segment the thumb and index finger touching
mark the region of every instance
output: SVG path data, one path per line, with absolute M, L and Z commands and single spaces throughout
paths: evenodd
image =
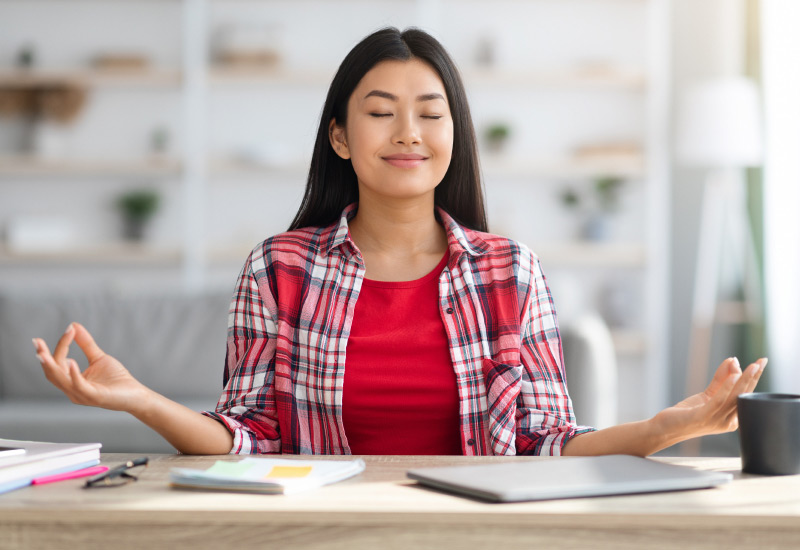
M 91 335 L 85 327 L 79 323 L 73 322 L 68 327 L 57 343 L 52 356 L 56 363 L 61 364 L 66 363 L 70 345 L 74 341 L 84 353 L 90 363 L 100 359 L 106 355 L 96 343 Z M 35 338 L 34 343 L 38 352 L 43 355 L 48 353 L 48 349 L 46 343 L 41 339 Z

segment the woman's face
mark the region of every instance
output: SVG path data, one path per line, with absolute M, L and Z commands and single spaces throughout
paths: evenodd
M 344 129 L 331 121 L 331 143 L 339 156 L 350 159 L 358 179 L 360 197 L 369 194 L 387 198 L 411 198 L 433 193 L 448 169 L 453 150 L 453 122 L 444 85 L 435 70 L 418 58 L 405 61 L 385 61 L 378 64 L 365 74 L 348 101 L 347 121 Z

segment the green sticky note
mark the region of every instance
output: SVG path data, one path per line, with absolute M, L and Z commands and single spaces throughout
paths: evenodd
M 252 463 L 247 463 L 243 461 L 217 461 L 213 466 L 206 470 L 206 473 L 216 475 L 228 477 L 238 477 L 243 475 L 255 465 Z

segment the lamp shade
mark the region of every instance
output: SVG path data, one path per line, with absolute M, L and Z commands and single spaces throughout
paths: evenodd
M 676 132 L 676 152 L 678 161 L 687 165 L 710 167 L 742 167 L 759 165 L 762 160 L 762 122 L 759 93 L 755 83 L 745 77 L 726 77 L 696 84 L 687 89 L 680 102 Z

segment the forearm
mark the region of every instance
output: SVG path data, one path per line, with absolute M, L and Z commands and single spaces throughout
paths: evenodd
M 147 397 L 141 401 L 140 405 L 128 412 L 157 432 L 176 448 L 180 453 L 198 455 L 229 454 L 233 444 L 233 437 L 229 430 L 218 421 L 186 407 L 155 392 L 148 390 Z
M 578 435 L 569 440 L 562 449 L 562 455 L 594 455 L 625 454 L 645 457 L 676 443 L 681 440 L 666 433 L 659 426 L 655 418 L 647 420 L 623 424 L 596 431 Z

